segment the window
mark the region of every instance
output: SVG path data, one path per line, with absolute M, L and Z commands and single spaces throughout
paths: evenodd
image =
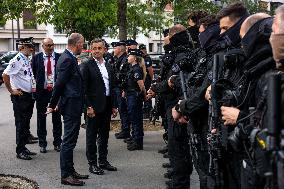
M 149 43 L 149 52 L 153 52 L 153 43 Z
M 24 10 L 23 13 L 23 21 L 24 29 L 36 29 L 36 26 L 35 17 L 32 12 L 28 10 Z
M 162 49 L 163 45 L 162 43 L 157 43 L 157 51 L 158 53 L 162 53 Z

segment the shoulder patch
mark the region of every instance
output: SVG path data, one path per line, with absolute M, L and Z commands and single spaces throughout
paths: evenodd
M 139 73 L 135 73 L 134 76 L 135 79 L 139 79 Z
M 20 60 L 20 56 L 18 56 L 17 58 L 18 62 Z

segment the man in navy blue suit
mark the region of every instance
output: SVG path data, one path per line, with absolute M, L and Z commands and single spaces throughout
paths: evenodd
M 69 185 L 80 186 L 84 185 L 84 182 L 78 179 L 87 179 L 89 175 L 82 175 L 77 173 L 74 168 L 73 157 L 73 152 L 77 142 L 81 121 L 81 116 L 83 109 L 84 90 L 83 85 L 83 79 L 80 71 L 78 65 L 77 61 L 76 56 L 80 54 L 82 50 L 84 42 L 84 38 L 81 34 L 77 33 L 72 33 L 68 39 L 68 45 L 67 49 L 63 52 L 58 61 L 56 68 L 56 81 L 54 86 L 52 95 L 49 106 L 46 113 L 50 113 L 54 111 L 58 108 L 58 110 L 63 117 L 64 123 L 64 133 L 63 140 L 61 146 L 60 156 L 61 176 L 61 183 L 65 185 Z
M 34 77 L 36 81 L 36 87 L 33 92 L 36 101 L 37 115 L 37 134 L 39 139 L 40 153 L 46 153 L 47 142 L 46 139 L 47 134 L 46 125 L 46 116 L 45 112 L 51 97 L 55 81 L 56 64 L 61 54 L 54 52 L 54 44 L 52 39 L 47 38 L 42 41 L 43 52 L 39 53 L 33 57 L 32 62 L 32 68 Z M 54 150 L 59 152 L 62 140 L 61 138 L 62 132 L 62 128 L 61 117 L 58 111 L 54 111 L 52 114 L 53 132 L 54 142 L 53 140 Z

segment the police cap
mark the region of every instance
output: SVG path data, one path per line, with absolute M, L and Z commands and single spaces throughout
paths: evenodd
M 28 37 L 30 38 L 24 38 L 16 39 L 16 42 L 20 45 L 27 45 L 33 47 L 34 47 L 33 37 Z
M 137 56 L 142 57 L 142 52 L 138 49 L 129 49 L 128 51 L 128 55 L 133 55 Z
M 140 45 L 139 46 L 140 51 L 141 50 L 146 49 L 146 45 L 142 44 Z
M 130 39 L 128 40 L 126 40 L 126 46 L 137 45 L 139 44 L 134 40 Z
M 126 45 L 124 41 L 121 41 L 117 42 L 113 42 L 111 43 L 112 47 L 123 46 L 125 46 Z

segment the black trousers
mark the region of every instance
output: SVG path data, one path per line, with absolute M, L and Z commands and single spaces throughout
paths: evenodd
M 175 122 L 174 121 L 171 115 L 171 109 L 170 107 L 167 111 L 168 125 L 169 126 L 168 130 L 169 136 L 168 143 L 168 147 L 170 159 L 170 162 L 173 168 L 173 188 L 178 189 L 189 189 L 190 187 L 190 176 L 192 172 L 192 159 L 190 153 L 190 147 L 188 142 L 187 127 L 186 125 L 179 125 Z
M 28 139 L 30 132 L 29 133 L 30 125 L 30 120 L 32 116 L 33 111 L 34 101 L 32 97 L 32 94 L 30 93 L 23 92 L 23 95 L 19 96 L 17 96 L 11 95 L 11 100 L 13 104 L 14 115 L 15 119 L 16 131 L 16 145 L 17 143 L 16 149 L 16 153 L 18 154 L 22 152 L 26 149 L 25 145 L 27 144 Z
M 50 100 L 52 93 L 51 91 L 45 90 L 37 94 L 36 100 L 37 116 L 37 133 L 39 140 L 39 146 L 41 147 L 45 147 L 47 146 L 46 135 L 47 137 L 46 122 L 46 109 Z M 52 114 L 53 134 L 54 139 L 53 144 L 55 146 L 60 146 L 62 141 L 61 137 L 62 135 L 62 128 L 61 115 L 57 112 L 53 112 Z
M 90 165 L 96 165 L 98 159 L 99 163 L 103 163 L 107 161 L 108 149 L 108 143 L 110 127 L 111 113 L 110 109 L 108 108 L 103 112 L 99 113 L 96 113 L 95 117 L 93 118 L 88 118 L 88 122 L 86 130 L 86 154 L 88 161 Z M 107 98 L 107 105 L 106 107 L 110 107 L 111 103 L 110 98 Z M 97 150 L 98 152 L 99 157 L 97 159 Z

